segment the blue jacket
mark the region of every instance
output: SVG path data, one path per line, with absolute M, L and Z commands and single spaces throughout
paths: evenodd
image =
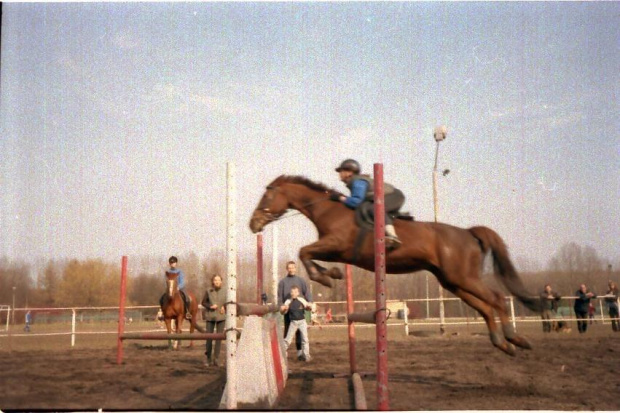
M 178 285 L 178 289 L 182 290 L 183 289 L 185 288 L 185 276 L 182 270 L 178 269 L 167 269 L 166 272 L 171 273 L 179 274 L 177 278 Z
M 367 191 L 369 185 L 367 181 L 362 179 L 355 179 L 351 184 L 351 196 L 347 197 L 344 203 L 347 206 L 351 208 L 355 208 L 361 204 L 365 200 Z

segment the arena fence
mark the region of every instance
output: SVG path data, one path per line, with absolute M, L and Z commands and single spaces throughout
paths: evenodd
M 9 331 L 13 337 L 23 337 L 38 338 L 56 336 L 66 336 L 68 345 L 74 346 L 79 342 L 79 336 L 118 334 L 117 327 L 120 307 L 111 306 L 107 307 L 14 308 L 4 304 L 0 309 L 0 341 L 7 339 Z M 400 327 L 407 334 L 418 328 L 438 328 L 442 323 L 448 326 L 484 325 L 483 318 L 456 297 L 442 298 L 446 305 L 446 314 L 442 322 L 437 305 L 436 311 L 431 311 L 427 318 L 426 312 L 416 312 L 411 309 L 417 305 L 421 307 L 425 306 L 426 302 L 437 303 L 439 299 L 423 299 L 387 300 L 387 306 L 391 313 L 386 323 L 392 329 Z M 159 305 L 151 306 L 127 306 L 125 317 L 125 333 L 155 333 L 165 331 L 165 326 L 156 320 Z M 309 329 L 328 328 L 348 328 L 346 301 L 317 301 L 319 325 L 309 325 Z M 529 324 L 542 323 L 541 316 L 517 312 L 517 305 L 511 306 L 512 297 L 508 296 L 505 301 L 510 309 L 510 318 L 516 328 Z M 599 296 L 594 299 L 596 310 L 591 321 L 608 326 L 611 322 L 604 299 L 609 296 Z M 576 322 L 573 310 L 573 302 L 576 297 L 568 296 L 560 299 L 558 315 L 563 321 Z M 354 312 L 371 311 L 375 305 L 375 300 L 360 300 L 354 302 Z M 30 333 L 25 332 L 24 316 L 27 311 L 31 311 L 32 320 Z M 329 309 L 332 314 L 332 321 L 326 322 L 326 314 Z M 375 326 L 359 323 L 356 328 L 370 328 Z M 11 323 L 14 312 L 15 324 Z M 200 311 L 198 317 L 202 321 Z

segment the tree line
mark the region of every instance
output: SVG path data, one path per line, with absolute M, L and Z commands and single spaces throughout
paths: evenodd
M 120 263 L 106 262 L 100 259 L 68 260 L 49 260 L 36 274 L 32 274 L 30 263 L 14 262 L 3 256 L 0 260 L 0 304 L 12 305 L 15 297 L 15 308 L 118 306 L 120 283 Z M 620 261 L 614 265 L 599 256 L 594 248 L 573 243 L 569 243 L 562 246 L 550 259 L 545 270 L 521 272 L 524 282 L 532 293 L 539 294 L 548 282 L 563 296 L 571 296 L 583 282 L 598 295 L 605 295 L 608 278 L 620 282 Z M 158 305 L 159 298 L 165 291 L 164 273 L 167 267 L 167 257 L 129 257 L 130 266 L 128 281 L 128 305 Z M 186 275 L 187 287 L 200 300 L 210 284 L 211 277 L 215 274 L 221 275 L 226 283 L 226 255 L 224 250 L 214 250 L 201 257 L 192 252 L 179 256 L 179 266 Z M 421 273 L 389 275 L 387 279 L 388 299 L 404 299 L 425 298 L 428 290 L 430 298 L 436 298 L 439 293 L 439 285 L 433 276 Z M 253 255 L 240 255 L 237 264 L 238 301 L 243 302 L 256 302 L 256 261 Z M 354 300 L 374 300 L 374 273 L 353 267 Z M 309 281 L 315 301 L 346 301 L 345 283 L 339 280 L 333 290 Z M 265 260 L 264 271 L 264 290 L 268 295 L 269 301 L 273 300 L 271 282 L 272 275 L 271 260 Z M 488 284 L 502 289 L 501 285 L 491 274 L 488 264 L 482 276 Z M 285 264 L 292 258 L 283 258 L 278 264 L 278 278 L 285 277 Z M 298 274 L 307 278 L 304 268 L 299 264 Z M 336 264 L 344 270 L 344 265 Z

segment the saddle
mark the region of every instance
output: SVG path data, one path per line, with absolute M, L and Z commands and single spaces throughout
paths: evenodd
M 374 223 L 373 214 L 374 204 L 368 201 L 364 201 L 359 207 L 355 209 L 355 221 L 358 226 L 362 229 L 370 230 L 374 230 Z M 403 212 L 397 211 L 398 212 L 388 214 L 391 218 L 397 220 L 414 221 L 414 217 L 407 212 Z

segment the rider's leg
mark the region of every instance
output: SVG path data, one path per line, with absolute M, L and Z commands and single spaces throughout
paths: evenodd
M 188 297 L 188 295 L 184 290 L 180 290 L 181 295 L 183 299 L 185 305 L 185 309 L 186 315 L 185 313 L 185 318 L 189 320 L 193 317 L 192 316 L 190 312 L 190 305 Z
M 393 221 L 390 215 L 399 211 L 403 204 L 404 204 L 405 198 L 403 194 L 400 190 L 396 189 L 391 193 L 386 194 L 384 198 L 385 210 L 385 234 L 387 237 L 389 242 L 395 245 L 402 244 L 396 233 L 393 223 Z

